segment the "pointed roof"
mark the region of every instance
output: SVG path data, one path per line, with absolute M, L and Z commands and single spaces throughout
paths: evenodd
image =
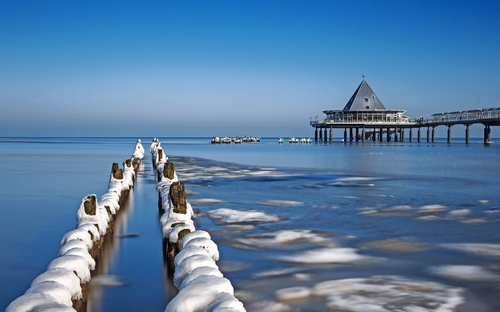
M 346 105 L 343 110 L 375 110 L 373 109 L 381 110 L 385 110 L 385 108 L 373 91 L 364 79 L 363 80 L 354 93 Z

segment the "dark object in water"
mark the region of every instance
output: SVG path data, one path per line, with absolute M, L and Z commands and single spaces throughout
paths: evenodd
M 129 234 L 117 235 L 118 238 L 135 238 L 140 236 L 142 234 L 138 233 L 127 233 Z

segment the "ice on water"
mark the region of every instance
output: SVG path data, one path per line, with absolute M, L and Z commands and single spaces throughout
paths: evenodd
M 244 223 L 258 223 L 277 222 L 281 219 L 276 215 L 267 213 L 260 211 L 254 210 L 242 211 L 233 209 L 225 208 L 221 208 L 217 209 L 211 210 L 208 213 L 209 217 L 217 223 L 221 224 Z

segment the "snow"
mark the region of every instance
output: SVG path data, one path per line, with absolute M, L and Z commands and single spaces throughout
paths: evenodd
M 95 200 L 96 202 L 96 206 L 99 207 L 98 203 L 97 202 L 97 197 L 94 193 L 83 198 L 79 206 L 77 213 L 77 220 L 78 224 L 87 223 L 85 222 L 91 223 L 98 224 L 99 228 L 104 227 L 106 227 L 106 222 L 101 219 L 101 215 L 99 214 L 99 210 L 97 209 L 95 215 L 90 215 L 85 212 L 85 208 L 84 203 L 89 200 Z M 105 232 L 104 233 L 100 232 L 100 234 L 104 234 Z
M 212 267 L 218 269 L 218 267 L 213 259 L 206 254 L 205 255 L 201 254 L 197 254 L 186 258 L 181 261 L 179 265 L 175 269 L 173 281 L 175 286 L 179 289 L 182 283 L 186 276 L 192 272 L 196 268 L 205 266 Z
M 134 168 L 131 163 L 129 167 L 127 164 L 127 160 L 126 159 L 123 163 L 123 178 L 126 183 L 128 183 L 129 187 L 132 187 L 134 183 L 135 172 Z
M 144 153 L 145 153 L 144 149 L 141 143 L 141 140 L 139 139 L 136 144 L 132 157 L 135 158 L 142 159 L 144 157 Z
M 63 253 L 62 255 L 75 255 L 79 256 L 83 258 L 88 262 L 90 271 L 91 270 L 94 270 L 96 262 L 95 261 L 89 253 L 87 249 L 77 248 L 72 248 Z
M 204 267 L 200 267 L 196 268 L 184 278 L 181 285 L 179 289 L 185 288 L 192 281 L 200 276 L 205 275 L 210 275 L 214 276 L 223 277 L 223 275 L 217 268 L 205 266 Z
M 197 230 L 188 234 L 183 238 L 182 242 L 182 246 L 186 246 L 187 244 L 191 239 L 203 237 L 204 238 L 211 239 L 211 237 L 209 233 L 203 230 Z
M 217 245 L 210 239 L 208 239 L 204 237 L 199 237 L 189 240 L 185 245 L 183 241 L 182 248 L 194 245 L 203 248 L 207 253 L 213 260 L 218 261 L 219 259 L 219 253 Z
M 193 230 L 194 228 L 194 223 L 191 219 L 188 219 L 184 220 L 170 220 L 163 225 L 162 228 L 163 238 L 165 238 L 169 237 L 171 231 L 174 229 L 175 225 L 182 225 L 193 226 Z
M 36 311 L 43 311 L 43 307 L 62 307 L 53 297 L 42 293 L 35 292 L 33 293 L 27 293 L 19 297 L 10 303 L 4 312 L 13 312 Z M 68 306 L 66 311 L 76 311 Z
M 63 285 L 68 288 L 70 292 L 73 299 L 82 299 L 82 291 L 80 283 L 80 280 L 76 274 L 72 271 L 67 269 L 61 268 L 55 268 L 46 271 L 35 278 L 31 285 L 32 286 L 39 283 L 46 281 L 54 281 L 59 283 Z
M 69 289 L 65 286 L 55 281 L 44 281 L 33 285 L 26 291 L 26 294 L 31 293 L 42 293 L 50 296 L 55 299 L 56 303 L 72 306 L 72 295 Z
M 112 215 L 115 215 L 116 213 L 120 208 L 118 201 L 112 194 L 117 194 L 113 192 L 111 193 L 108 192 L 102 196 L 99 202 L 99 208 L 105 209 L 107 212 L 106 206 L 108 206 L 110 211 Z
M 169 234 L 169 242 L 172 243 L 177 243 L 178 239 L 178 236 L 180 232 L 187 229 L 188 230 L 191 232 L 195 231 L 195 228 L 193 224 L 188 224 L 184 223 L 178 225 L 173 228 L 172 229 Z
M 218 294 L 216 298 L 205 308 L 204 312 L 242 312 L 246 311 L 242 303 L 232 295 L 228 293 L 223 292 Z
M 100 233 L 98 228 L 95 224 L 87 222 L 82 222 L 84 223 L 79 223 L 77 229 L 83 230 L 89 232 L 94 243 L 100 239 Z
M 238 223 L 254 223 L 277 222 L 281 220 L 278 216 L 271 214 L 267 214 L 264 212 L 253 210 L 247 211 L 243 211 L 235 210 L 227 208 L 219 208 L 208 212 L 209 217 L 217 223 L 225 224 Z
M 164 224 L 169 221 L 184 221 L 191 220 L 193 214 L 191 206 L 186 203 L 186 214 L 178 213 L 174 212 L 172 207 L 167 208 L 165 212 L 160 219 L 160 224 Z
M 337 248 L 333 247 L 331 248 L 325 248 L 305 251 L 303 252 L 297 253 L 294 255 L 290 255 L 278 257 L 278 259 L 283 261 L 295 263 L 316 264 L 325 264 L 338 263 L 347 264 L 355 262 L 365 261 L 371 258 L 364 256 L 356 254 L 356 249 L 352 248 Z
M 80 279 L 81 283 L 85 283 L 89 281 L 91 277 L 89 267 L 89 263 L 85 258 L 75 255 L 62 255 L 52 261 L 49 265 L 48 269 L 61 268 L 68 269 L 68 270 L 76 272 L 76 274 Z
M 229 280 L 225 278 L 208 275 L 204 275 L 195 279 L 184 288 L 180 290 L 178 294 L 170 301 L 165 310 L 165 312 L 183 312 L 187 311 L 198 312 L 204 311 L 207 306 L 214 301 L 220 293 L 227 293 L 234 296 L 234 290 Z
M 87 244 L 86 244 L 82 241 L 78 239 L 74 239 L 68 241 L 63 245 L 61 247 L 58 254 L 60 256 L 70 249 L 75 248 L 77 248 L 88 249 Z
M 65 305 L 54 303 L 53 304 L 49 304 L 38 306 L 31 311 L 33 312 L 77 312 L 72 307 Z
M 31 311 L 33 312 L 77 312 L 72 307 L 60 304 L 54 303 L 53 304 L 49 304 L 38 306 Z
M 179 253 L 175 256 L 174 261 L 174 266 L 177 267 L 184 259 L 193 255 L 206 255 L 207 253 L 204 249 L 198 246 L 193 245 L 191 246 L 183 247 Z M 185 237 L 183 240 L 184 241 Z
M 67 232 L 63 237 L 61 243 L 62 246 L 71 240 L 77 239 L 80 240 L 85 243 L 88 249 L 91 249 L 93 245 L 93 241 L 88 231 L 84 229 L 77 228 L 77 229 Z
M 430 267 L 429 271 L 434 274 L 445 277 L 458 280 L 480 281 L 489 280 L 496 280 L 500 279 L 500 275 L 491 272 L 479 266 L 467 265 L 444 265 L 440 266 Z

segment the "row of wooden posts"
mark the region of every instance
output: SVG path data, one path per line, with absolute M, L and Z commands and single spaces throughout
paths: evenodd
M 178 180 L 174 164 L 168 158 L 161 147 L 159 141 L 154 139 L 150 149 L 157 180 L 158 202 L 160 221 L 162 229 L 164 257 L 167 264 L 168 274 L 179 291 L 166 307 L 165 312 L 203 311 L 209 312 L 224 311 L 246 311 L 242 303 L 234 297 L 234 289 L 228 279 L 224 278 L 215 262 L 219 260 L 219 253 L 218 248 L 208 232 L 201 230 L 196 230 L 193 219 L 194 215 L 192 207 L 186 200 L 184 183 Z
M 102 252 L 105 237 L 113 235 L 115 222 L 118 213 L 128 199 L 130 188 L 134 186 L 135 177 L 144 154 L 144 150 L 139 139 L 137 143 L 132 157 L 123 161 L 123 170 L 119 167 L 118 163 L 113 163 L 107 192 L 98 200 L 95 194 L 86 195 L 80 203 L 77 213 L 77 228 L 65 234 L 61 242 L 61 247 L 57 256 L 49 265 L 46 271 L 34 279 L 30 287 L 25 294 L 17 298 L 7 307 L 6 312 L 31 311 L 86 311 L 87 293 L 87 284 L 91 279 L 91 275 Z
M 409 142 L 413 142 L 413 127 L 370 127 L 366 128 L 362 127 L 349 127 L 340 129 L 344 129 L 342 142 L 377 141 L 383 142 L 384 131 L 385 133 L 387 142 L 405 142 L 405 129 L 409 128 Z M 333 127 L 315 127 L 315 141 L 326 142 L 333 142 Z M 435 129 L 438 125 L 426 126 L 426 142 L 436 142 Z M 484 143 L 487 144 L 491 143 L 491 126 L 486 123 L 484 130 Z M 469 128 L 471 124 L 464 124 L 466 128 L 465 131 L 465 143 L 470 143 L 470 133 Z M 453 124 L 449 124 L 447 131 L 447 142 L 452 143 L 451 130 Z M 421 142 L 422 138 L 421 127 L 417 127 L 417 142 Z

